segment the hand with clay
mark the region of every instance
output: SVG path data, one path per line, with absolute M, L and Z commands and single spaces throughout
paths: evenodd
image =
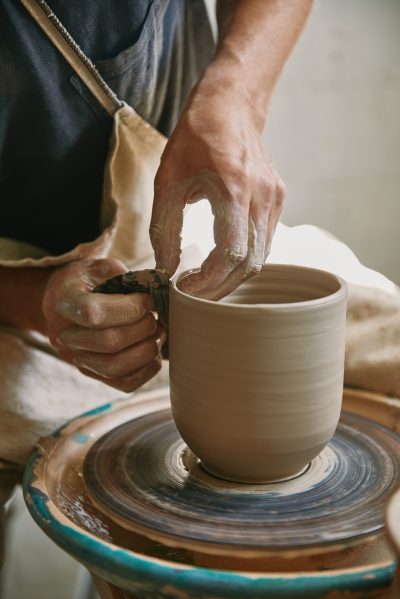
M 236 113 L 241 94 L 237 90 L 207 91 L 201 86 L 194 93 L 165 150 L 155 182 L 155 194 L 151 234 L 158 267 L 174 272 L 179 264 L 180 252 L 180 235 L 183 223 L 184 206 L 206 197 L 210 202 L 215 219 L 214 226 L 215 247 L 203 264 L 200 271 L 183 280 L 182 286 L 186 292 L 216 299 L 222 297 L 242 282 L 246 277 L 259 271 L 264 263 L 269 250 L 273 234 L 282 210 L 284 195 L 284 187 L 261 142 L 260 133 L 250 106 L 246 106 L 243 100 L 239 119 Z
M 282 210 L 285 190 L 281 179 L 263 147 L 261 136 L 273 86 L 290 50 L 296 41 L 311 6 L 311 0 L 295 0 L 290 3 L 279 0 L 242 0 L 234 3 L 234 10 L 223 11 L 231 2 L 220 2 L 221 41 L 215 58 L 200 81 L 192 91 L 184 111 L 165 149 L 155 181 L 155 193 L 150 234 L 155 253 L 157 268 L 165 269 L 171 274 L 177 269 L 180 258 L 180 235 L 183 223 L 184 206 L 205 198 L 209 200 L 214 216 L 214 231 L 215 247 L 202 265 L 200 271 L 185 278 L 181 284 L 184 291 L 206 298 L 219 299 L 239 285 L 244 279 L 260 270 L 268 254 L 272 238 Z
M 165 339 L 165 333 L 159 326 L 152 312 L 152 303 L 149 295 L 141 293 L 125 295 L 105 295 L 91 292 L 95 286 L 110 277 L 126 272 L 126 268 L 117 260 L 105 259 L 99 260 L 74 262 L 54 270 L 48 279 L 44 289 L 42 305 L 45 321 L 44 326 L 51 342 L 63 359 L 76 365 L 81 372 L 120 390 L 128 392 L 137 388 L 155 375 L 161 368 L 160 350 Z

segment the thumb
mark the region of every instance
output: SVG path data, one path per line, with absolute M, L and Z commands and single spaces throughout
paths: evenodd
M 103 259 L 97 259 L 88 264 L 87 270 L 87 274 L 90 280 L 90 287 L 94 287 L 103 282 L 118 275 L 124 274 L 129 270 L 124 263 L 117 259 L 111 258 L 105 258 Z

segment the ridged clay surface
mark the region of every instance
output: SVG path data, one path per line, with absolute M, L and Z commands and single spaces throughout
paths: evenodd
M 320 270 L 295 266 L 270 264 L 263 267 L 262 271 L 220 302 L 209 301 L 185 294 L 179 290 L 179 282 L 185 273 L 174 279 L 170 294 L 170 369 L 171 401 L 174 420 L 183 439 L 209 472 L 221 478 L 242 482 L 265 482 L 288 478 L 301 472 L 313 458 L 319 454 L 333 435 L 340 416 L 343 382 L 347 290 L 344 282 L 334 275 Z

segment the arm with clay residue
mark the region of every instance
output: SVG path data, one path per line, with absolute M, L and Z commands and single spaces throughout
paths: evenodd
M 218 7 L 220 38 L 216 56 L 192 91 L 181 117 L 165 149 L 155 181 L 155 193 L 150 233 L 156 257 L 157 266 L 173 273 L 179 264 L 180 254 L 180 236 L 185 205 L 205 198 L 209 199 L 215 219 L 214 224 L 215 247 L 203 264 L 200 272 L 184 279 L 182 286 L 188 292 L 217 299 L 224 296 L 248 276 L 259 271 L 268 254 L 273 234 L 281 213 L 284 197 L 284 186 L 261 141 L 273 87 L 303 27 L 313 0 L 220 0 Z
M 153 296 L 158 299 L 158 308 L 163 315 L 167 312 L 162 300 L 153 288 L 165 282 L 162 278 L 163 273 L 150 273 L 145 280 L 149 293 L 133 293 L 125 296 L 119 287 L 110 289 L 115 295 L 105 295 L 96 291 L 104 279 L 118 276 L 118 280 L 124 279 L 127 268 L 118 260 L 106 259 L 74 261 L 57 267 L 41 268 L 34 267 L 18 268 L 0 267 L 0 325 L 6 325 L 27 331 L 36 331 L 46 335 L 60 358 L 75 366 L 84 374 L 119 390 L 129 392 L 139 387 L 156 374 L 161 368 L 161 348 L 166 338 L 165 330 L 153 314 L 154 305 Z M 139 277 L 139 289 L 133 289 L 142 291 L 142 281 Z

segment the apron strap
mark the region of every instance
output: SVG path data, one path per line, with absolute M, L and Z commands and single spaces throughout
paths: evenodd
M 109 115 L 112 116 L 123 104 L 112 90 L 103 79 L 93 63 L 83 52 L 58 19 L 44 0 L 21 0 L 22 3 L 53 44 L 61 53 L 76 73 L 96 98 Z

